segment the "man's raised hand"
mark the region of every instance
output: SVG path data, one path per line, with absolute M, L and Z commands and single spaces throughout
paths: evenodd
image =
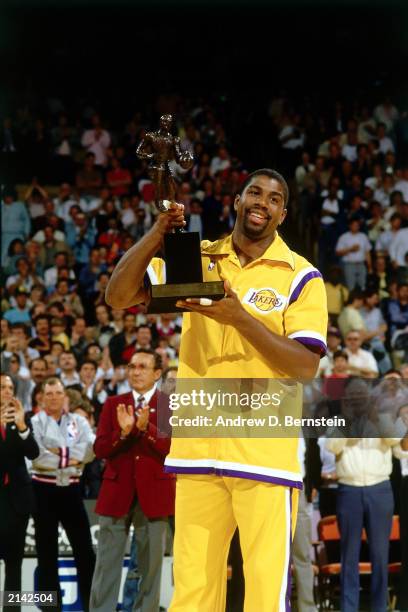
M 131 404 L 126 407 L 126 405 L 122 403 L 117 406 L 117 416 L 122 435 L 126 436 L 130 433 L 133 428 L 135 424 L 134 408 Z

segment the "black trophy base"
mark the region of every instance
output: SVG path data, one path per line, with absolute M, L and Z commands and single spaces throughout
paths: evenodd
M 151 285 L 151 300 L 148 307 L 148 313 L 154 314 L 167 313 L 183 312 L 187 310 L 174 306 L 179 299 L 198 297 L 203 297 L 218 301 L 224 297 L 224 283 L 221 281 L 215 281 L 213 282 L 191 283 L 173 284 Z

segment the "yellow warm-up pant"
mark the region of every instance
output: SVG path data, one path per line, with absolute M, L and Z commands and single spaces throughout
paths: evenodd
M 290 591 L 290 548 L 296 522 L 298 491 L 287 487 L 241 478 L 206 475 L 177 475 L 174 553 L 174 570 L 175 590 L 169 612 L 224 612 L 226 603 L 227 559 L 231 539 L 238 525 L 244 565 L 245 587 L 244 612 L 284 612 L 289 609 L 288 602 Z

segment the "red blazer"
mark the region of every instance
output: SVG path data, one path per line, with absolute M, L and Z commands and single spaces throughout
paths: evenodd
M 135 427 L 125 440 L 120 440 L 120 429 L 117 417 L 117 407 L 119 403 L 135 406 L 132 392 L 110 397 L 105 402 L 98 425 L 94 449 L 97 458 L 106 460 L 102 484 L 95 509 L 96 513 L 107 516 L 120 517 L 128 514 L 136 492 L 142 510 L 148 519 L 158 518 L 174 514 L 175 492 L 175 475 L 164 473 L 163 464 L 170 447 L 170 437 L 159 437 L 157 426 L 157 407 L 160 402 L 160 410 L 168 411 L 168 404 L 163 405 L 163 401 L 158 402 L 159 397 L 165 397 L 160 392 L 156 392 L 151 399 L 149 405 L 154 410 L 149 413 L 149 424 L 146 432 L 141 432 Z

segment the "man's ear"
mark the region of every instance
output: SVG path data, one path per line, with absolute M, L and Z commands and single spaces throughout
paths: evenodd
M 234 210 L 237 211 L 240 200 L 240 195 L 236 195 L 234 201 Z
M 285 219 L 287 214 L 287 208 L 284 208 L 282 212 L 281 217 L 279 223 L 279 225 L 281 225 Z

